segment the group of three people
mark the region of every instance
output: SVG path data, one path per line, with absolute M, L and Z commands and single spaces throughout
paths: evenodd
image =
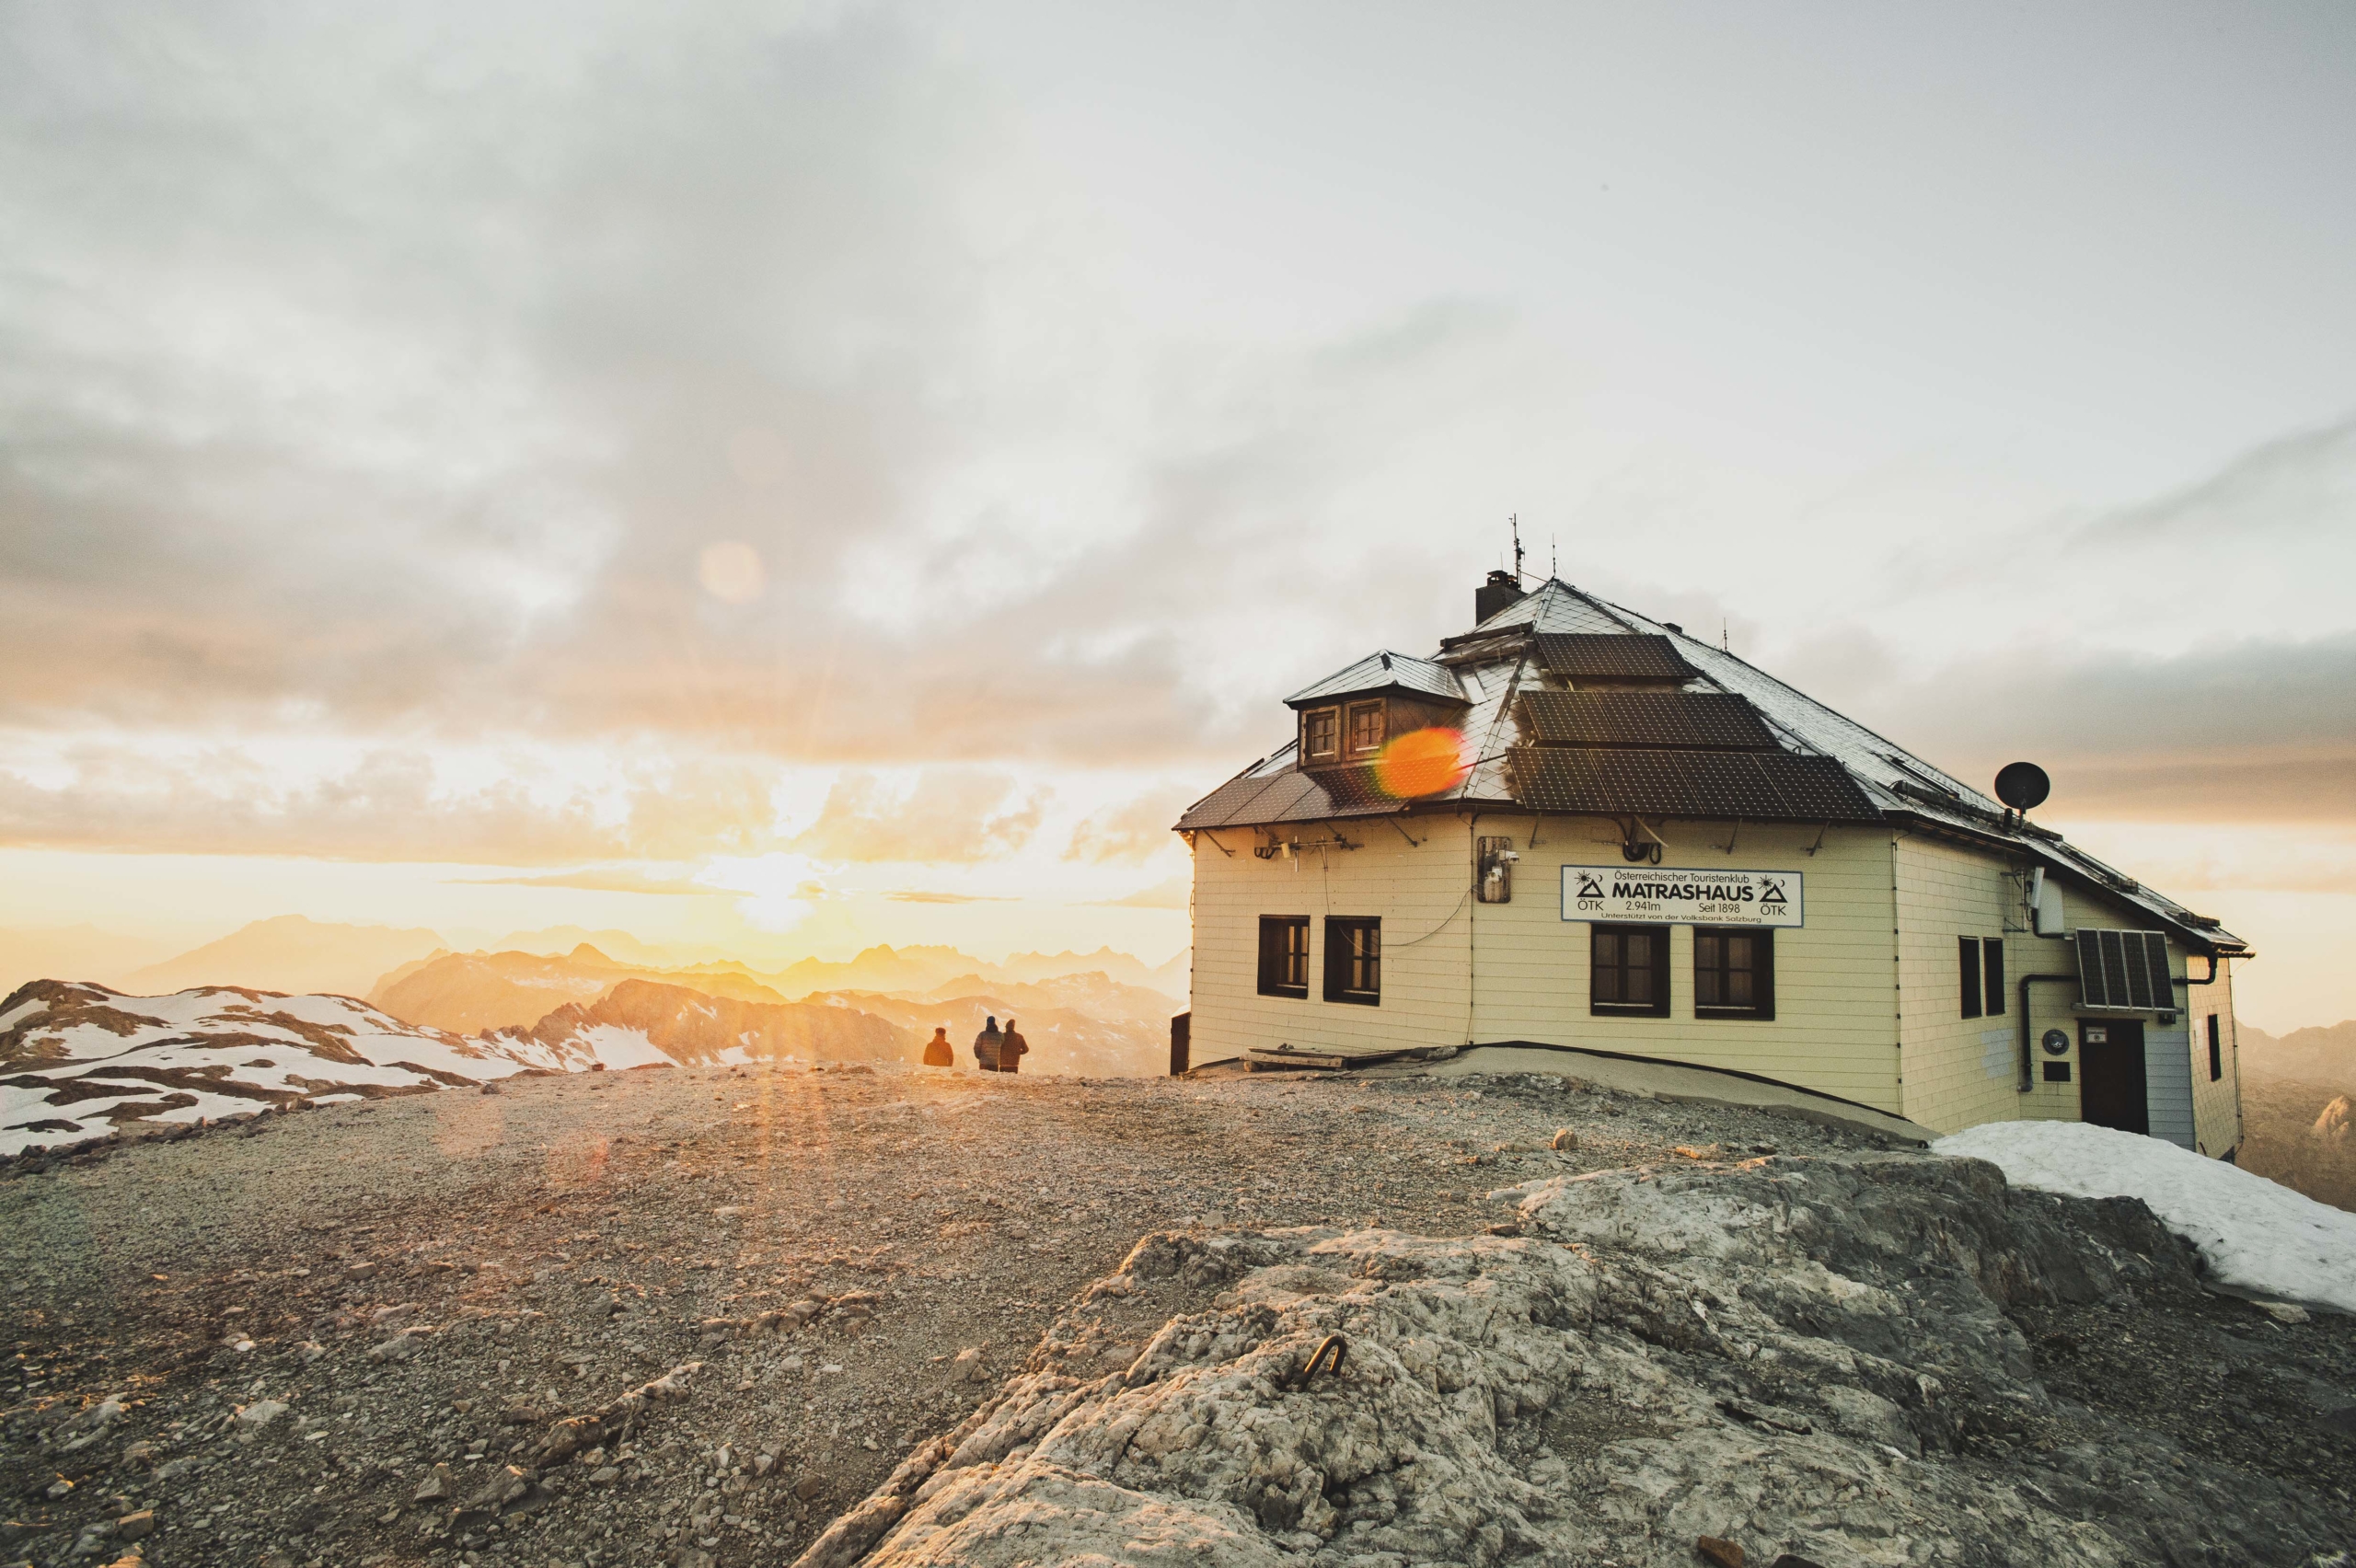
M 1015 1020 L 1011 1016 L 1002 1032 L 994 1015 L 989 1015 L 984 1030 L 976 1038 L 973 1048 L 976 1065 L 979 1070 L 1017 1073 L 1021 1056 L 1028 1052 L 1027 1043 L 1015 1028 Z M 945 1026 L 937 1026 L 934 1036 L 925 1045 L 922 1060 L 927 1066 L 947 1067 L 954 1065 L 953 1050 L 946 1033 Z

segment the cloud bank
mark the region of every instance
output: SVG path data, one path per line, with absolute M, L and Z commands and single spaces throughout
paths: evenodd
M 1150 322 L 1118 281 L 1132 264 L 1025 103 L 909 12 L 502 3 L 301 16 L 247 3 L 13 9 L 0 25 L 0 733 L 64 749 L 64 777 L 0 768 L 0 845 L 503 864 L 611 888 L 621 862 L 768 855 L 983 866 L 1027 852 L 1115 870 L 1163 852 L 1174 811 L 1286 735 L 1280 694 L 1381 642 L 1409 648 L 1461 627 L 1508 510 L 1541 505 L 1576 523 L 1565 575 L 1702 626 L 1715 605 L 1779 674 L 1961 772 L 2034 755 L 2075 811 L 2293 822 L 2356 815 L 2356 635 L 2336 601 L 2356 564 L 2356 420 L 2282 434 L 2148 500 L 1970 533 L 1889 516 L 1853 552 L 1638 439 L 1627 388 L 1596 385 L 1602 343 L 1543 325 L 1511 290 L 1419 285 L 1342 325 L 1233 331 Z M 446 787 L 435 750 L 517 737 L 603 749 L 645 774 L 616 790 L 534 781 Z M 294 780 L 256 766 L 194 767 L 142 735 L 238 739 L 316 732 L 361 740 L 367 761 Z M 1200 780 L 1098 804 L 1058 792 L 1065 771 L 1113 766 Z M 780 813 L 781 766 L 839 770 L 814 813 Z M 1745 541 L 1789 536 L 1776 554 L 1824 568 L 1761 585 Z

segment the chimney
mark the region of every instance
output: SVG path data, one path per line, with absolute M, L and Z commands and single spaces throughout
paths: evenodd
M 1476 626 L 1519 601 L 1524 595 L 1514 575 L 1501 569 L 1489 571 L 1486 582 L 1476 591 Z

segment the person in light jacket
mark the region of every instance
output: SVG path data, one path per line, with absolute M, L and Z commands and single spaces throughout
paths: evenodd
M 937 1026 L 933 1035 L 925 1044 L 921 1063 L 930 1067 L 948 1067 L 953 1066 L 953 1049 L 947 1038 L 945 1026 Z
M 1006 1073 L 1019 1073 L 1020 1057 L 1028 1052 L 1027 1043 L 1016 1030 L 1014 1018 L 1010 1017 L 997 1053 L 998 1070 Z
M 999 1056 L 1002 1037 L 994 1015 L 987 1017 L 986 1029 L 976 1036 L 974 1044 L 975 1060 L 976 1067 L 984 1071 L 998 1071 Z

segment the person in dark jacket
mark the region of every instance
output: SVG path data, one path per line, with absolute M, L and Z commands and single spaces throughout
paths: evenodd
M 974 1043 L 976 1067 L 985 1071 L 998 1071 L 999 1056 L 1002 1038 L 995 1016 L 987 1017 L 986 1029 L 977 1035 Z
M 946 1026 L 937 1026 L 933 1035 L 924 1047 L 922 1057 L 923 1065 L 932 1067 L 948 1067 L 953 1066 L 953 1050 L 946 1036 Z
M 1020 1057 L 1028 1052 L 1027 1043 L 1015 1028 L 1015 1020 L 1010 1017 L 997 1053 L 998 1070 L 1006 1073 L 1019 1073 Z

